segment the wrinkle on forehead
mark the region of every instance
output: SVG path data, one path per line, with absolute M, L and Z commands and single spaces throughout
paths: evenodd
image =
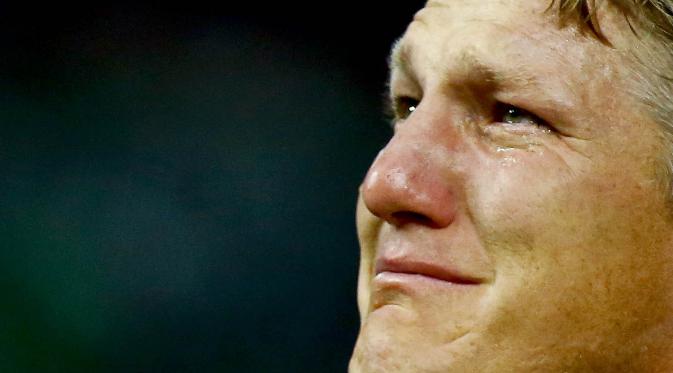
M 480 10 L 475 11 L 474 18 L 451 19 L 454 12 L 428 9 L 434 7 L 451 8 L 455 5 L 470 1 L 454 1 L 449 4 L 430 1 L 427 6 L 416 14 L 404 37 L 394 42 L 389 60 L 390 72 L 401 72 L 421 83 L 420 70 L 433 70 L 437 72 L 450 73 L 453 77 L 445 78 L 464 80 L 463 76 L 475 76 L 500 86 L 535 86 L 536 77 L 520 68 L 526 61 L 526 56 L 516 57 L 511 54 L 518 54 L 518 45 L 510 49 L 509 44 L 517 43 L 517 38 L 525 43 L 543 44 L 545 36 L 526 32 L 525 28 L 514 27 L 505 19 L 482 18 Z M 516 65 L 503 64 L 500 60 L 508 55 L 512 61 L 521 62 Z M 481 34 L 480 44 L 467 44 L 464 40 L 476 40 L 476 34 Z M 482 4 L 500 4 L 499 2 L 490 1 Z M 473 7 L 481 6 L 481 4 L 464 4 Z M 499 42 L 492 42 L 492 38 L 498 38 Z M 440 21 L 430 18 L 441 17 Z M 434 45 L 429 49 L 422 46 Z M 510 3 L 505 10 L 512 7 Z M 557 58 L 564 56 L 553 56 Z
M 507 47 L 489 48 L 479 48 L 473 45 L 450 45 L 431 60 L 423 55 L 424 46 L 404 37 L 394 44 L 390 59 L 391 83 L 401 75 L 415 81 L 424 90 L 424 78 L 430 68 L 438 79 L 434 81 L 442 90 L 449 91 L 471 88 L 478 92 L 488 92 L 505 91 L 519 95 L 536 95 L 539 102 L 543 99 L 540 94 L 547 97 L 552 107 L 559 111 L 572 109 L 575 105 L 574 99 L 576 95 L 562 76 L 541 75 L 528 65 L 530 57 L 509 58 L 517 63 L 503 63 L 503 58 L 499 57 L 508 55 Z M 519 46 L 514 46 L 511 50 L 516 50 Z M 481 50 L 488 49 L 490 54 Z M 553 58 L 550 54 L 555 53 L 551 51 L 548 58 Z M 450 43 L 451 39 L 444 42 Z
M 535 77 L 520 70 L 508 68 L 495 67 L 480 57 L 479 51 L 472 47 L 467 47 L 458 51 L 457 55 L 448 61 L 453 66 L 443 66 L 452 70 L 450 76 L 445 76 L 442 86 L 449 86 L 478 81 L 500 87 L 515 86 L 519 87 L 532 86 L 537 86 L 538 81 Z M 403 39 L 399 39 L 393 46 L 390 57 L 390 68 L 391 72 L 400 70 L 406 74 L 413 76 L 415 69 L 412 56 L 413 54 L 413 46 L 403 42 Z
M 423 8 L 416 15 L 420 14 L 424 9 L 433 8 L 449 8 L 456 5 L 470 4 L 476 7 L 487 5 L 497 5 L 509 7 L 516 5 L 515 1 L 509 0 L 428 0 Z M 551 3 L 545 0 L 537 1 L 537 6 L 529 7 L 533 12 L 544 12 L 550 9 Z

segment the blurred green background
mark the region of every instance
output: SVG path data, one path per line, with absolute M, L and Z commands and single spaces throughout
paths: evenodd
M 84 6 L 72 4 L 2 3 L 0 9 L 0 109 L 0 218 L 0 372 L 345 372 L 358 327 L 355 295 L 358 252 L 354 223 L 354 208 L 358 185 L 373 157 L 391 135 L 381 111 L 388 49 L 423 2 L 338 3 L 125 3 L 104 1 Z

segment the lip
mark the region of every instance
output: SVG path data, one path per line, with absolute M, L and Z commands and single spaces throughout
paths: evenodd
M 429 261 L 405 259 L 404 260 L 391 258 L 381 257 L 376 260 L 375 269 L 375 273 L 376 277 L 395 277 L 401 279 L 408 279 L 415 278 L 423 280 L 437 281 L 450 284 L 463 285 L 478 285 L 484 282 L 484 279 L 462 273 L 458 270 L 449 266 L 437 264 Z

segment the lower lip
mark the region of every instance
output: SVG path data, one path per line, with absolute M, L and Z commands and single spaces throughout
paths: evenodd
M 375 285 L 383 287 L 392 286 L 401 286 L 442 287 L 447 287 L 459 289 L 467 289 L 477 287 L 479 283 L 454 282 L 433 277 L 421 274 L 394 272 L 385 271 L 377 274 L 373 280 Z
M 375 275 L 371 283 L 371 295 L 370 302 L 372 312 L 376 311 L 380 312 L 391 307 L 385 306 L 403 306 L 391 308 L 392 310 L 407 309 L 415 304 L 422 304 L 428 301 L 434 304 L 439 298 L 446 307 L 456 306 L 462 308 L 467 307 L 482 298 L 487 288 L 478 283 L 458 283 L 420 274 L 393 272 L 384 271 Z

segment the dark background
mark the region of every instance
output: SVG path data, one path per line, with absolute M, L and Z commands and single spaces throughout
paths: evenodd
M 344 372 L 359 328 L 355 298 L 358 252 L 353 215 L 358 186 L 371 160 L 391 135 L 381 111 L 388 49 L 423 2 L 370 2 L 342 1 L 330 3 L 266 2 L 205 4 L 194 1 L 180 4 L 105 1 L 87 4 L 0 3 L 0 172 L 0 372 Z

